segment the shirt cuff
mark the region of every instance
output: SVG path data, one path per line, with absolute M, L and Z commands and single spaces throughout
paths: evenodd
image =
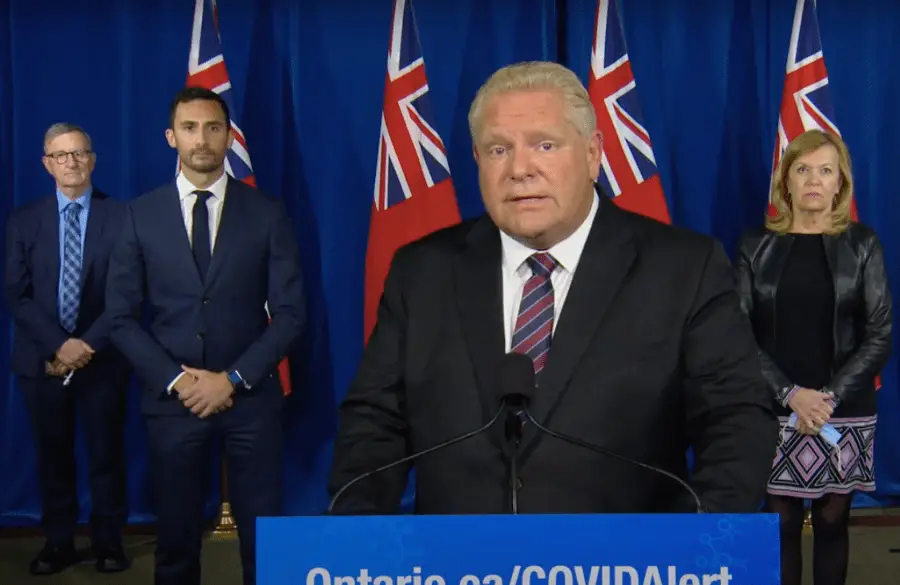
M 185 374 L 185 372 L 182 372 L 176 376 L 167 387 L 166 392 L 167 394 L 171 394 L 174 389 L 175 386 L 178 382 Z
M 792 398 L 801 387 L 797 385 L 793 385 L 793 386 L 789 388 L 782 401 L 782 407 L 788 407 L 789 403 Z
M 836 408 L 840 405 L 841 401 L 834 393 L 834 392 L 827 388 L 828 387 L 823 387 L 822 390 L 824 392 L 828 395 L 831 403 L 832 408 Z

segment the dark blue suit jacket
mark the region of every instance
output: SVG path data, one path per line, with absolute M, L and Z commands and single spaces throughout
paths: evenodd
M 238 370 L 251 389 L 239 393 L 282 393 L 276 367 L 300 337 L 304 320 L 304 296 L 297 243 L 290 221 L 281 202 L 229 177 L 209 272 L 204 279 L 196 268 L 174 182 L 130 201 L 118 244 L 111 258 L 107 287 L 107 301 L 113 342 L 131 362 L 145 391 L 141 407 L 146 414 L 190 414 L 174 394 L 166 394 L 167 385 L 182 371 L 182 364 L 214 371 Z M 149 312 L 149 328 L 142 327 L 142 310 L 145 302 Z M 267 301 L 271 317 L 270 323 L 264 306 Z
M 92 194 L 84 242 L 81 302 L 76 328 L 71 335 L 60 326 L 58 314 L 58 286 L 60 271 L 59 209 L 56 195 L 45 197 L 15 209 L 7 221 L 6 232 L 5 296 L 14 324 L 14 338 L 12 354 L 12 370 L 21 376 L 38 377 L 43 375 L 45 362 L 53 359 L 56 352 L 69 337 L 77 337 L 89 344 L 96 352 L 91 362 L 85 369 L 95 372 L 106 366 L 127 370 L 127 364 L 109 342 L 109 323 L 104 300 L 109 257 L 116 241 L 125 211 L 124 204 L 95 189 Z

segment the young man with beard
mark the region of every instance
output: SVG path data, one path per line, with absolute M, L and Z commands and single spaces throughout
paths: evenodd
M 107 295 L 113 341 L 133 365 L 143 388 L 142 409 L 147 421 L 151 474 L 156 498 L 158 522 L 155 584 L 199 585 L 201 546 L 210 451 L 214 440 L 222 440 L 228 464 L 228 480 L 238 527 L 245 585 L 255 583 L 255 518 L 281 513 L 281 411 L 283 396 L 276 368 L 302 333 L 304 298 L 298 252 L 291 223 L 281 203 L 225 174 L 225 158 L 234 138 L 227 104 L 214 91 L 188 86 L 173 100 L 166 140 L 178 152 L 182 168 L 175 181 L 131 201 L 119 241 L 110 262 Z M 153 307 L 148 328 L 141 327 L 143 303 Z

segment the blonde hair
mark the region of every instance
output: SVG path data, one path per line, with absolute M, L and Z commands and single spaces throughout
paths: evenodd
M 824 146 L 831 145 L 836 149 L 838 155 L 841 186 L 835 197 L 831 214 L 831 224 L 826 233 L 837 234 L 846 230 L 851 220 L 851 202 L 853 191 L 853 184 L 850 155 L 847 146 L 840 137 L 814 128 L 803 133 L 789 143 L 773 176 L 770 194 L 770 200 L 777 214 L 767 217 L 765 224 L 768 229 L 783 234 L 791 230 L 794 218 L 790 199 L 791 195 L 787 189 L 787 181 L 790 168 L 799 157 L 814 151 Z
M 503 67 L 490 76 L 478 91 L 471 105 L 468 116 L 471 137 L 474 142 L 481 129 L 484 105 L 497 95 L 508 92 L 539 90 L 559 90 L 564 100 L 567 120 L 574 125 L 581 136 L 588 138 L 596 129 L 596 115 L 587 90 L 574 72 L 558 63 L 539 61 L 532 61 L 513 64 Z

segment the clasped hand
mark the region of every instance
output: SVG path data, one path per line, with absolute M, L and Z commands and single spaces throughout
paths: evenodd
M 92 347 L 82 340 L 75 338 L 71 338 L 66 341 L 56 353 L 53 361 L 45 362 L 45 373 L 50 376 L 57 376 L 61 377 L 66 375 L 71 371 L 82 368 L 88 364 L 94 355 L 94 351 Z
M 789 407 L 797 414 L 797 430 L 803 434 L 814 435 L 819 433 L 821 429 L 831 418 L 833 411 L 833 405 L 830 395 L 822 391 L 806 388 L 800 388 L 789 401 Z
M 212 372 L 181 365 L 185 374 L 179 379 L 174 388 L 183 404 L 201 419 L 225 410 L 233 405 L 234 388 L 225 372 Z

